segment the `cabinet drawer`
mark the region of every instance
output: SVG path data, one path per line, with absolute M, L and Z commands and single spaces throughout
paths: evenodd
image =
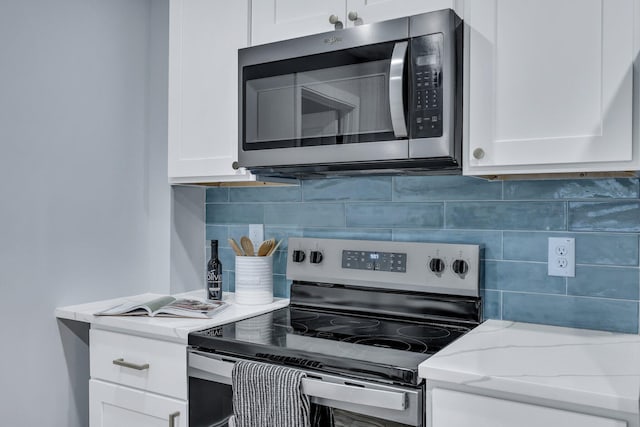
M 89 427 L 121 427 L 125 426 L 146 427 L 165 427 L 169 426 L 188 427 L 188 413 L 186 401 L 179 400 L 142 391 L 127 387 L 115 385 L 97 380 L 89 380 L 90 397 L 89 401 L 90 409 Z
M 90 373 L 92 379 L 100 379 L 136 388 L 187 400 L 186 348 L 184 344 L 173 343 L 112 332 L 92 329 L 90 333 Z

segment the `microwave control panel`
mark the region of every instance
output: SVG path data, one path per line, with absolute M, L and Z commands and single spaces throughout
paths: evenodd
M 442 80 L 444 37 L 443 33 L 436 33 L 411 39 L 411 75 L 413 91 L 411 110 L 411 133 L 413 138 L 420 138 L 441 137 L 443 133 L 443 93 Z

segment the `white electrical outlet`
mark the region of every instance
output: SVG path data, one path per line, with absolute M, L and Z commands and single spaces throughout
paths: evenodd
M 564 237 L 558 238 L 550 237 L 548 241 L 548 276 L 575 277 L 575 239 L 573 238 Z
M 257 249 L 264 240 L 264 228 L 263 224 L 250 224 L 249 227 L 249 236 L 248 236 L 251 240 L 254 246 L 254 251 L 257 252 Z

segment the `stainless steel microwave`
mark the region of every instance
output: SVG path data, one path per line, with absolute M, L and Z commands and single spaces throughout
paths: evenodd
M 462 110 L 462 21 L 452 10 L 446 9 L 429 13 L 242 49 L 239 53 L 239 139 L 238 164 L 261 176 L 300 178 L 333 175 L 430 173 L 461 173 Z

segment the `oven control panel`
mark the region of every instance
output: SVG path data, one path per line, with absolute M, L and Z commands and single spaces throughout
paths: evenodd
M 406 263 L 407 253 L 401 253 L 370 251 L 342 250 L 342 268 L 351 269 L 393 272 L 406 273 Z
M 474 296 L 479 296 L 480 264 L 481 246 L 472 244 L 462 244 L 352 240 L 308 238 L 292 238 L 288 242 L 287 278 L 292 280 L 361 286 Z

